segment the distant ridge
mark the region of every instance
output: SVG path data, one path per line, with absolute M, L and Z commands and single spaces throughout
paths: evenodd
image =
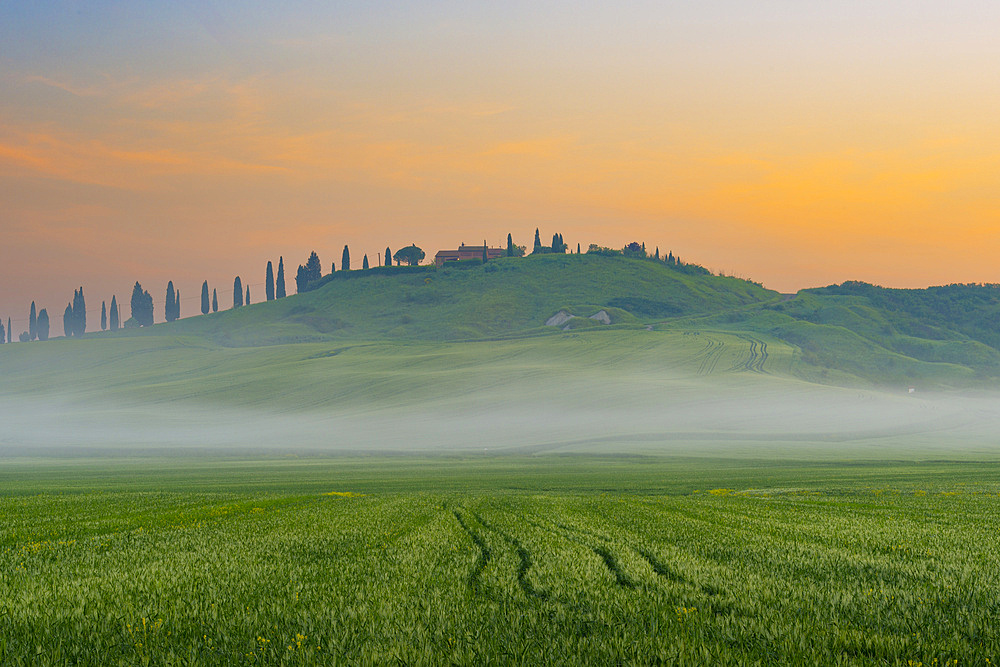
M 114 334 L 89 334 L 87 338 L 177 335 L 201 339 L 215 346 L 243 348 L 301 343 L 345 342 L 468 341 L 547 336 L 572 335 L 586 329 L 639 329 L 730 332 L 750 337 L 767 335 L 790 345 L 795 359 L 787 371 L 807 381 L 844 385 L 913 386 L 918 390 L 958 387 L 993 387 L 1000 379 L 1000 287 L 993 285 L 952 285 L 921 290 L 888 289 L 855 281 L 783 295 L 749 281 L 651 260 L 599 254 L 545 254 L 518 258 L 449 263 L 442 267 L 383 267 L 330 274 L 315 283 L 311 291 L 283 299 Z

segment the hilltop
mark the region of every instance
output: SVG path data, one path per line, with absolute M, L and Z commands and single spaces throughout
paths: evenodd
M 778 298 L 778 294 L 748 281 L 671 267 L 662 262 L 613 256 L 548 254 L 521 258 L 503 258 L 483 264 L 476 262 L 451 263 L 440 267 L 372 269 L 328 274 L 317 289 L 284 299 L 176 322 L 170 332 L 203 335 L 222 345 L 249 346 L 336 339 L 355 340 L 468 340 L 552 332 L 544 323 L 561 309 L 580 317 L 571 327 L 598 325 L 587 317 L 604 309 L 613 325 L 635 325 L 676 317 L 723 312 Z M 144 333 L 161 331 L 167 327 L 156 326 Z

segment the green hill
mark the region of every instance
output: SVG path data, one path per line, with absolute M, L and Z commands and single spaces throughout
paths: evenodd
M 313 291 L 278 300 L 140 329 L 87 335 L 83 340 L 55 340 L 43 345 L 0 347 L 8 393 L 112 393 L 120 400 L 206 400 L 246 404 L 265 403 L 287 409 L 355 401 L 391 404 L 420 392 L 421 401 L 460 394 L 487 373 L 492 387 L 515 394 L 546 396 L 554 387 L 544 382 L 528 392 L 527 379 L 573 364 L 592 373 L 685 373 L 717 385 L 734 381 L 731 371 L 748 371 L 831 385 L 932 389 L 994 385 L 1000 376 L 1000 287 L 959 285 L 925 290 L 889 290 L 857 282 L 781 295 L 750 282 L 645 260 L 595 255 L 543 255 L 532 257 L 409 269 L 384 268 L 328 274 Z M 560 311 L 577 316 L 554 327 L 545 323 Z M 566 379 L 559 392 L 575 394 L 567 383 L 586 382 L 586 373 Z M 642 336 L 648 328 L 674 335 L 653 340 Z M 610 325 L 589 318 L 600 311 L 607 313 Z M 506 340 L 511 344 L 471 345 Z
M 552 331 L 544 323 L 561 309 L 582 317 L 569 326 L 598 325 L 587 318 L 603 308 L 614 324 L 634 324 L 666 318 L 725 311 L 775 298 L 777 294 L 750 282 L 732 278 L 686 273 L 659 262 L 593 255 L 542 255 L 523 258 L 504 258 L 486 263 L 451 264 L 438 269 L 423 266 L 417 271 L 376 269 L 336 273 L 325 277 L 322 286 L 304 294 L 202 317 L 189 318 L 170 325 L 170 332 L 204 335 L 220 345 L 247 346 L 340 339 L 357 340 L 469 340 Z M 157 333 L 168 327 L 160 325 L 140 334 Z
M 878 385 L 912 384 L 925 388 L 993 385 L 1000 377 L 1000 287 L 993 285 L 954 285 L 917 290 L 889 289 L 857 282 L 801 291 L 794 296 L 726 313 L 669 322 L 666 327 L 714 327 L 722 330 L 767 333 L 796 347 L 804 363 L 798 366 L 802 377 L 825 382 L 844 383 L 862 381 Z
M 996 386 L 1000 359 L 990 321 L 1000 309 L 996 287 L 966 286 L 904 292 L 851 284 L 781 295 L 746 281 L 676 270 L 654 262 L 621 257 L 548 256 L 408 271 L 375 270 L 335 274 L 312 292 L 144 329 L 0 347 L 0 424 L 0 451 L 89 446 L 100 452 L 183 447 L 272 447 L 280 451 L 523 450 L 527 453 L 592 451 L 716 453 L 742 451 L 820 454 L 830 441 L 860 457 L 885 456 L 885 446 L 927 454 L 956 441 L 979 447 L 983 433 L 1000 423 L 1000 414 L 987 399 L 938 401 L 925 390 Z M 579 316 L 554 327 L 544 323 L 561 310 Z M 589 318 L 603 309 L 610 325 Z

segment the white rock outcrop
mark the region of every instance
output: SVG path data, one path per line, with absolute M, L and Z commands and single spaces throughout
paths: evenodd
M 561 310 L 548 319 L 545 324 L 547 326 L 561 326 L 575 317 L 564 310 Z

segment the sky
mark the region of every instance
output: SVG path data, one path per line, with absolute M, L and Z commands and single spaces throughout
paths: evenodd
M 536 226 L 546 241 L 558 231 L 570 245 L 621 247 L 632 240 L 783 292 L 853 279 L 901 288 L 1000 279 L 1000 3 L 914 0 L 633 2 L 234 2 L 149 0 L 144 2 L 0 2 L 0 317 L 25 330 L 30 301 L 48 309 L 56 334 L 75 287 L 84 286 L 92 324 L 114 293 L 126 308 L 135 280 L 152 292 L 159 321 L 168 279 L 183 292 L 182 316 L 198 312 L 201 283 L 207 279 L 227 308 L 235 275 L 261 300 L 266 262 L 284 256 L 289 279 L 314 249 L 327 270 L 349 244 L 353 262 L 415 242 L 429 254 L 464 242 L 502 244 L 508 232 L 529 248 Z

